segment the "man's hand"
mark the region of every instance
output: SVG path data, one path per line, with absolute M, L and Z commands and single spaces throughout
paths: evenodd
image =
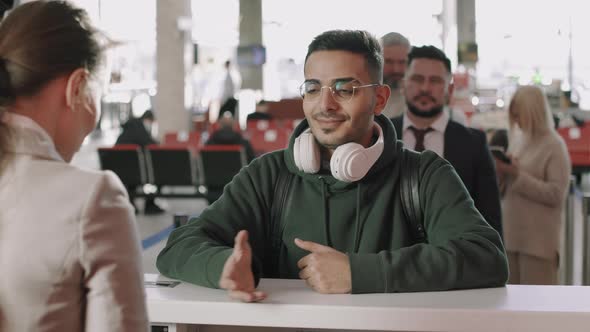
M 234 299 L 240 300 L 244 302 L 255 302 L 260 301 L 266 298 L 266 294 L 260 291 L 256 291 L 255 286 L 254 277 L 251 266 L 252 258 L 252 252 L 248 240 L 248 233 L 245 229 L 236 234 L 234 248 L 232 253 L 225 263 L 221 277 L 219 282 L 219 286 L 224 289 L 228 290 L 229 296 Z
M 317 292 L 327 294 L 339 294 L 351 292 L 351 275 L 349 259 L 347 255 L 327 246 L 322 245 L 314 242 L 295 239 L 295 244 L 300 248 L 310 252 L 311 253 L 299 260 L 298 265 L 300 269 L 299 277 L 307 282 L 307 284 Z

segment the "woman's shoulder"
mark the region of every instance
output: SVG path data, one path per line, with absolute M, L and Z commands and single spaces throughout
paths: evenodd
M 63 179 L 68 184 L 67 188 L 74 190 L 85 187 L 100 186 L 106 189 L 110 188 L 115 189 L 119 188 L 124 190 L 123 185 L 117 175 L 111 171 L 88 169 L 65 163 L 49 162 L 48 165 L 44 165 L 47 177 L 53 177 Z
M 83 168 L 63 162 L 45 161 L 39 161 L 38 165 L 32 165 L 30 170 L 31 178 L 26 181 L 35 185 L 43 183 L 49 194 L 54 193 L 59 193 L 59 195 L 52 195 L 57 199 L 70 201 L 71 204 L 79 203 L 82 209 L 90 207 L 98 202 L 104 203 L 127 200 L 127 193 L 125 188 L 121 181 L 116 174 L 111 171 L 107 171 Z
M 555 151 L 559 151 L 567 153 L 567 146 L 564 140 L 557 132 L 553 131 L 546 135 L 544 144 L 543 148 L 548 149 L 554 150 Z

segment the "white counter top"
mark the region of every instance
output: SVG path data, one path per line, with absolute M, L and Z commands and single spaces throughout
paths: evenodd
M 343 295 L 322 295 L 311 290 L 300 280 L 263 279 L 258 288 L 267 292 L 269 298 L 259 303 L 242 303 L 229 299 L 225 291 L 213 289 L 182 283 L 173 288 L 159 287 L 146 287 L 149 316 L 152 322 L 161 322 L 190 324 L 341 329 L 355 330 L 444 331 L 549 331 L 590 331 L 590 287 L 574 286 L 528 286 L 510 285 L 504 288 L 497 288 L 443 292 Z M 146 281 L 169 280 L 155 275 L 145 275 Z

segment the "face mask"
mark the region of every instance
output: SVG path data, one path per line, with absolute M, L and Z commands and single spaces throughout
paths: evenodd
M 145 128 L 147 132 L 151 134 L 152 130 L 152 122 L 150 121 L 143 121 L 144 128 Z

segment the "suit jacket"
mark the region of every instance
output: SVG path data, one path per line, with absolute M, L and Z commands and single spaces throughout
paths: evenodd
M 64 162 L 57 152 L 50 137 L 32 119 L 10 115 L 7 120 L 13 139 L 7 151 L 7 161 L 0 172 L 0 290 L 0 331 L 42 331 L 47 332 L 70 331 L 147 331 L 148 323 L 145 302 L 139 240 L 136 232 L 133 212 L 125 190 L 119 179 L 111 172 L 83 170 Z
M 503 232 L 502 228 L 500 196 L 495 167 L 487 142 L 485 134 L 479 130 L 466 127 L 450 119 L 444 133 L 444 157 L 454 167 L 474 201 L 476 207 L 491 226 L 502 236 Z M 398 139 L 402 140 L 403 115 L 392 119 Z

